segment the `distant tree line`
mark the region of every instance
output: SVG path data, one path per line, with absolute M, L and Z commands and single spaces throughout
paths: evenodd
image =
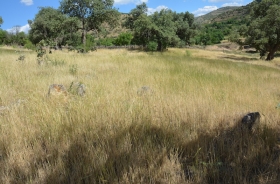
M 239 19 L 230 19 L 225 21 L 202 25 L 195 24 L 194 15 L 188 12 L 180 13 L 165 9 L 149 15 L 146 3 L 139 4 L 133 9 L 121 20 L 121 13 L 113 7 L 114 0 L 61 0 L 59 8 L 55 9 L 51 7 L 41 7 L 33 20 L 28 20 L 31 29 L 28 34 L 19 31 L 17 25 L 11 33 L 0 29 L 0 44 L 5 44 L 10 45 L 15 44 L 24 46 L 30 48 L 38 43 L 42 40 L 50 46 L 57 48 L 65 45 L 85 51 L 91 50 L 96 46 L 118 46 L 131 44 L 140 46 L 152 51 L 163 51 L 169 47 L 182 47 L 195 44 L 198 45 L 208 45 L 217 44 L 226 39 L 241 45 L 249 45 L 259 51 L 261 56 L 267 55 L 266 60 L 272 60 L 275 54 L 280 48 L 280 10 L 280 0 L 256 0 L 250 4 L 251 13 L 246 17 Z M 124 31 L 114 36 L 107 34 L 114 28 L 121 25 L 124 29 Z M 3 22 L 2 16 L 0 18 L 0 27 Z
M 207 24 L 198 28 L 196 36 L 192 39 L 193 44 L 200 45 L 210 45 L 222 43 L 220 42 L 225 39 L 231 37 L 231 35 L 235 33 L 238 28 L 243 25 L 245 25 L 249 22 L 245 19 L 235 19 L 231 18 L 231 19 L 224 21 Z
M 182 13 L 177 13 L 167 9 L 164 9 L 151 15 L 148 15 L 148 9 L 147 4 L 143 3 L 136 6 L 136 8 L 131 10 L 126 19 L 123 26 L 124 26 L 132 32 L 133 37 L 131 41 L 134 44 L 141 45 L 149 48 L 153 50 L 164 51 L 167 47 L 178 46 L 184 46 L 190 44 L 190 39 L 195 35 L 195 31 L 196 27 L 194 23 L 194 15 L 188 12 Z

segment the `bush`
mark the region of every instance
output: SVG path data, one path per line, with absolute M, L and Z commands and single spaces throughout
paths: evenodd
M 33 45 L 31 41 L 27 39 L 25 42 L 24 47 L 24 48 L 32 50 L 36 50 L 36 46 L 34 44 Z
M 131 41 L 133 37 L 131 33 L 122 33 L 116 38 L 117 39 L 113 41 L 114 44 L 119 46 L 126 45 L 130 45 Z
M 148 51 L 152 51 L 152 52 L 157 50 L 158 44 L 157 42 L 151 41 L 147 44 L 147 49 Z
M 78 66 L 77 65 L 70 65 L 69 68 L 70 75 L 71 74 L 75 76 L 77 74 Z
M 97 43 L 97 45 L 102 46 L 113 46 L 114 44 L 113 45 L 114 39 L 115 38 L 102 38 L 104 39 L 99 39 Z
M 86 52 L 94 50 L 92 49 L 95 48 L 95 44 L 94 37 L 92 35 L 88 35 L 85 37 L 87 37 L 86 41 L 86 45 L 84 51 L 85 49 L 85 53 Z

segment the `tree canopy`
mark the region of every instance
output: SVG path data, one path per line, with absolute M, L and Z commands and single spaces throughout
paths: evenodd
M 128 28 L 133 32 L 133 42 L 137 44 L 145 46 L 150 45 L 157 45 L 157 50 L 162 51 L 169 46 L 177 46 L 181 41 L 185 44 L 189 44 L 191 36 L 193 36 L 194 32 L 194 16 L 188 12 L 184 13 L 177 13 L 167 9 L 164 9 L 151 15 L 147 15 L 147 7 L 145 3 L 140 4 L 142 5 L 137 5 L 135 9 L 132 9 L 127 18 L 124 25 Z M 149 44 L 150 41 L 153 44 Z
M 254 47 L 260 52 L 261 56 L 264 56 L 268 52 L 266 60 L 270 60 L 274 59 L 274 53 L 280 49 L 280 0 L 254 0 L 250 16 L 251 22 L 247 29 L 241 34 L 246 37 L 245 44 L 249 44 Z
M 113 7 L 114 0 L 62 0 L 61 2 L 60 0 L 60 5 L 59 9 L 62 13 L 67 15 L 70 17 L 75 17 L 79 19 L 80 23 L 79 29 L 82 30 L 82 35 L 81 37 L 84 45 L 86 45 L 86 36 L 89 31 L 95 31 L 97 32 L 101 30 L 101 25 L 106 22 L 108 25 L 113 26 L 115 25 L 119 17 L 119 12 L 115 9 Z
M 30 20 L 28 21 L 30 26 L 29 36 L 31 41 L 36 44 L 40 42 L 42 39 L 47 40 L 51 42 L 54 42 L 56 46 L 61 45 L 66 37 L 73 33 L 77 31 L 77 22 L 78 21 L 73 18 L 69 18 L 64 15 L 59 11 L 56 9 L 49 7 L 42 7 L 36 15 L 34 21 Z

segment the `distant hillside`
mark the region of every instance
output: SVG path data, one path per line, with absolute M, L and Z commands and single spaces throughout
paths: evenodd
M 211 12 L 205 15 L 201 16 L 195 18 L 195 22 L 199 24 L 209 24 L 215 22 L 219 22 L 234 18 L 239 19 L 244 17 L 244 16 L 249 14 L 249 8 L 250 4 L 247 4 L 249 5 L 238 7 L 224 7 Z
M 250 4 L 247 4 L 249 5 L 239 7 L 235 9 L 227 11 L 224 12 L 218 15 L 211 20 L 213 22 L 219 22 L 234 18 L 235 19 L 239 20 L 242 19 L 250 13 Z
M 195 22 L 201 24 L 207 24 L 212 23 L 212 19 L 213 19 L 222 14 L 226 12 L 234 10 L 240 8 L 238 7 L 224 7 L 213 11 L 209 13 L 195 18 Z

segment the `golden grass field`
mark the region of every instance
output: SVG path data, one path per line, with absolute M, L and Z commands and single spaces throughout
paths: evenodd
M 23 50 L 18 52 L 10 48 L 0 47 L 0 105 L 2 109 L 0 116 L 0 183 L 113 183 L 275 183 L 280 182 L 280 109 L 276 108 L 280 101 L 280 70 L 278 57 L 272 62 L 258 60 L 258 55 L 220 51 L 192 49 L 171 49 L 162 53 L 148 53 L 140 51 L 116 50 L 100 50 L 86 54 L 64 51 L 54 51 L 46 57 L 44 65 L 38 66 L 35 52 Z M 82 97 L 72 94 L 65 97 L 52 97 L 47 95 L 49 86 L 53 84 L 62 84 L 68 89 L 72 81 L 82 82 L 86 87 L 86 95 Z M 253 132 L 244 132 L 240 130 L 240 120 L 246 113 L 259 111 L 262 115 L 259 128 Z M 146 94 L 138 95 L 142 86 L 148 86 L 151 90 Z M 20 54 L 25 56 L 24 61 L 17 61 Z

